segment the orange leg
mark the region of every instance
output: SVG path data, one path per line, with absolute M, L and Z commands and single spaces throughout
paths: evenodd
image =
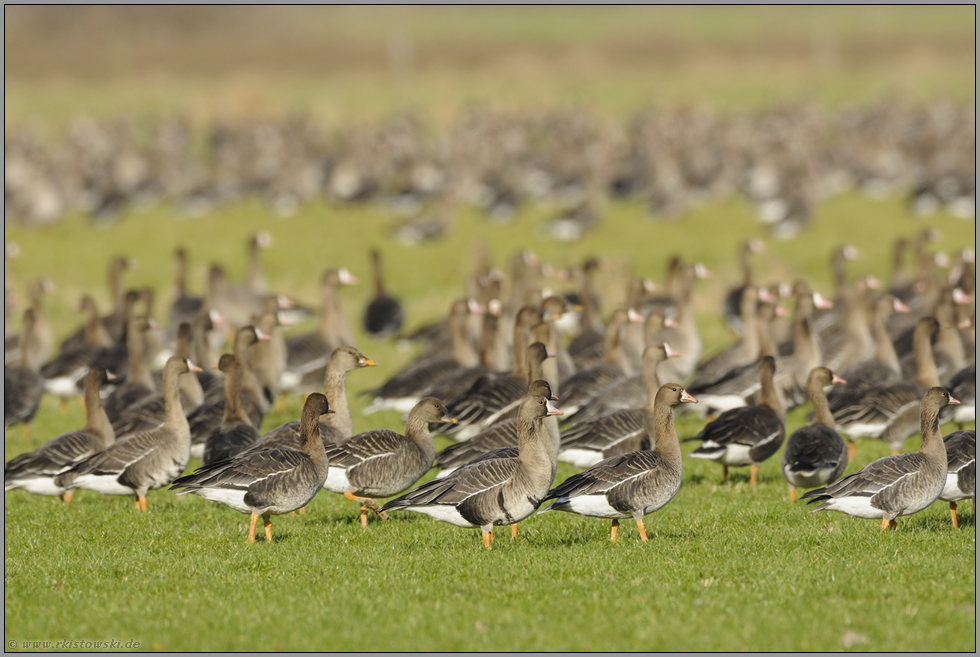
M 59 407 L 60 411 L 63 415 L 68 413 L 68 403 L 66 397 L 61 397 L 59 403 Z
M 68 490 L 70 491 L 66 491 L 60 496 L 65 505 L 67 505 L 71 503 L 73 496 L 73 491 Z
M 648 540 L 643 519 L 641 518 L 637 519 L 636 522 L 641 538 L 642 542 L 647 542 Z
M 276 401 L 276 408 L 279 413 L 285 413 L 286 409 L 286 402 L 284 394 L 280 394 Z
M 491 539 L 492 537 L 491 532 L 482 532 L 482 536 L 485 549 L 491 549 Z
M 617 538 L 618 529 L 619 525 L 619 519 L 613 519 L 611 525 L 611 542 L 615 542 Z
M 518 523 L 514 523 L 511 527 L 511 535 L 512 541 L 516 540 L 518 531 Z
M 882 521 L 882 530 L 885 531 L 890 529 L 895 531 L 897 528 L 897 523 L 894 519 L 890 520 L 883 518 Z
M 251 515 L 250 520 L 249 533 L 247 539 L 247 544 L 251 544 L 255 542 L 255 533 L 258 515 L 253 512 Z
M 956 502 L 950 500 L 949 505 L 952 520 L 952 524 L 954 528 L 958 528 L 958 524 L 956 512 L 957 508 Z
M 266 541 L 271 544 L 272 542 L 271 518 L 266 515 L 262 515 Z
M 301 507 L 298 511 L 299 515 L 306 515 L 306 507 L 304 506 L 305 507 Z
M 754 462 L 750 466 L 750 486 L 756 487 L 758 467 Z
M 368 524 L 367 509 L 365 506 L 360 506 L 360 523 L 362 527 L 367 527 Z
M 891 450 L 891 455 L 896 455 L 900 453 L 899 449 L 893 448 Z
M 795 488 L 792 484 L 789 487 L 789 493 L 791 502 L 795 502 L 796 496 Z
M 856 445 L 853 441 L 849 440 L 847 441 L 848 459 L 849 461 L 853 461 L 856 451 Z
M 145 495 L 141 496 L 139 496 L 139 503 L 140 509 L 143 513 L 147 512 L 147 504 Z
M 358 502 L 361 506 L 360 510 L 361 514 L 361 522 L 362 526 L 367 526 L 367 510 L 383 520 L 389 520 L 390 516 L 385 512 L 377 502 L 370 498 L 364 497 L 359 497 L 346 490 L 344 497 L 352 501 Z
M 29 425 L 25 423 L 23 429 L 23 437 L 25 441 L 30 437 L 31 429 L 30 425 Z

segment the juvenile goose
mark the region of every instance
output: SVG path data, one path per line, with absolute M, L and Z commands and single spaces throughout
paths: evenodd
M 180 404 L 178 385 L 178 377 L 181 373 L 201 369 L 186 359 L 172 357 L 166 364 L 164 374 L 164 391 L 167 414 L 164 425 L 152 431 L 133 434 L 110 445 L 104 450 L 80 462 L 55 478 L 55 485 L 67 489 L 84 488 L 111 495 L 135 495 L 137 509 L 146 512 L 146 491 L 169 485 L 184 469 L 190 458 L 190 435 L 188 423 Z
M 949 502 L 951 517 L 954 528 L 958 528 L 956 512 L 957 508 L 956 502 L 968 498 L 975 502 L 976 466 L 975 462 L 976 450 L 976 432 L 972 430 L 959 430 L 948 435 L 943 439 L 947 455 L 947 472 L 945 485 L 938 498 Z
M 727 483 L 729 466 L 750 466 L 750 485 L 756 486 L 758 464 L 775 454 L 782 444 L 785 435 L 784 408 L 773 383 L 775 371 L 775 360 L 771 355 L 761 358 L 759 365 L 759 374 L 761 389 L 761 401 L 759 405 L 736 408 L 722 413 L 696 436 L 685 441 L 700 440 L 701 446 L 689 454 L 688 457 L 712 460 L 722 464 L 724 469 L 723 483 Z
M 589 422 L 577 423 L 563 434 L 558 459 L 579 468 L 588 468 L 609 457 L 641 449 L 649 449 L 650 441 L 645 429 L 646 407 L 653 407 L 656 396 L 661 386 L 658 371 L 659 364 L 676 353 L 666 344 L 658 346 L 652 345 L 647 347 L 643 355 L 643 369 L 641 383 L 644 394 L 629 408 L 621 409 Z M 600 397 L 608 396 L 603 392 Z
M 403 322 L 404 316 L 400 302 L 386 293 L 382 280 L 380 252 L 376 249 L 371 252 L 372 269 L 375 283 L 375 296 L 365 310 L 363 318 L 363 326 L 370 338 L 381 339 L 398 332 Z
M 23 327 L 21 335 L 21 354 L 19 366 L 4 367 L 4 428 L 21 423 L 25 424 L 24 436 L 29 435 L 29 426 L 37 412 L 45 389 L 45 382 L 39 370 L 37 355 L 30 345 L 35 324 L 35 317 L 33 308 L 27 308 L 23 315 Z
M 535 424 L 552 415 L 561 415 L 561 411 L 552 406 L 546 397 L 525 397 L 518 415 L 518 456 L 513 458 L 490 458 L 478 461 L 458 469 L 446 478 L 432 480 L 410 492 L 385 504 L 382 510 L 399 509 L 422 513 L 463 528 L 480 527 L 485 548 L 490 550 L 491 532 L 494 525 L 513 524 L 531 515 L 547 493 L 554 476 L 549 460 L 550 447 L 540 433 L 535 431 Z
M 260 437 L 258 430 L 252 423 L 251 419 L 242 407 L 240 400 L 242 380 L 242 368 L 234 354 L 222 354 L 217 367 L 224 375 L 225 400 L 223 416 L 220 424 L 212 429 L 205 439 L 201 461 L 201 467 L 232 458 L 257 442 Z
M 243 513 L 251 513 L 247 543 L 254 543 L 257 520 L 262 516 L 267 542 L 272 542 L 271 515 L 281 515 L 305 507 L 320 490 L 326 478 L 329 463 L 319 436 L 318 421 L 321 415 L 331 412 L 326 397 L 319 393 L 312 393 L 305 402 L 300 422 L 302 439 L 300 449 L 273 448 L 244 454 L 200 468 L 192 474 L 176 480 L 171 488 L 178 495 L 190 492 Z
M 827 368 L 817 367 L 812 370 L 808 378 L 807 389 L 814 410 L 812 424 L 796 430 L 788 439 L 781 463 L 783 475 L 789 484 L 790 501 L 796 501 L 796 488 L 812 488 L 825 485 L 838 479 L 845 469 L 848 461 L 847 446 L 835 429 L 836 425 L 823 388 L 835 384 L 846 384 L 845 380 L 835 375 Z
M 48 495 L 59 495 L 66 504 L 70 502 L 72 493 L 54 484 L 55 477 L 80 461 L 111 446 L 115 438 L 112 428 L 102 406 L 99 389 L 108 379 L 107 373 L 102 368 L 91 368 L 86 376 L 84 388 L 84 398 L 87 421 L 84 428 L 62 434 L 34 450 L 16 457 L 5 464 L 4 475 L 4 491 L 21 489 L 33 494 Z
M 921 446 L 918 452 L 893 455 L 876 460 L 859 471 L 823 488 L 815 489 L 803 495 L 802 499 L 812 498 L 810 503 L 823 502 L 812 511 L 834 510 L 856 517 L 882 520 L 882 530 L 898 528 L 894 518 L 913 514 L 926 508 L 936 500 L 943 491 L 947 478 L 947 454 L 939 429 L 939 414 L 942 408 L 960 403 L 941 387 L 933 387 L 926 392 L 922 400 L 920 414 Z
M 651 437 L 652 449 L 635 451 L 610 457 L 567 479 L 560 485 L 549 491 L 545 499 L 556 499 L 539 513 L 555 510 L 564 511 L 592 517 L 612 518 L 611 540 L 616 541 L 620 518 L 634 518 L 643 543 L 647 541 L 643 517 L 664 507 L 679 490 L 682 478 L 682 456 L 673 420 L 673 407 L 681 403 L 697 403 L 695 399 L 677 383 L 669 383 L 660 387 L 652 405 L 646 405 L 644 421 L 647 433 Z
M 455 422 L 454 418 L 449 417 L 445 404 L 438 399 L 427 397 L 418 402 L 407 418 L 405 436 L 387 429 L 377 429 L 357 434 L 342 444 L 331 444 L 325 449 L 331 465 L 323 487 L 360 504 L 360 523 L 366 527 L 368 510 L 386 521 L 389 517 L 372 498 L 390 496 L 407 489 L 432 467 L 435 450 L 428 424 L 438 422 Z

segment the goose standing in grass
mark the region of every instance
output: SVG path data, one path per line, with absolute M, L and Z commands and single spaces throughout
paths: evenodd
M 554 479 L 549 453 L 550 448 L 544 436 L 535 430 L 535 424 L 552 415 L 562 415 L 561 411 L 551 405 L 548 399 L 542 396 L 524 398 L 518 416 L 519 455 L 514 458 L 489 458 L 472 463 L 453 472 L 449 477 L 431 480 L 412 491 L 385 504 L 382 510 L 398 509 L 422 513 L 463 528 L 480 527 L 485 548 L 490 550 L 491 532 L 494 525 L 513 524 L 531 515 L 546 495 Z
M 190 458 L 190 433 L 187 419 L 179 402 L 178 375 L 188 371 L 194 372 L 201 369 L 186 359 L 172 357 L 164 367 L 164 387 L 166 419 L 163 425 L 155 430 L 134 434 L 113 443 L 104 450 L 80 462 L 55 478 L 55 485 L 67 489 L 84 488 L 111 495 L 135 495 L 137 509 L 146 512 L 146 491 L 160 488 L 169 484 L 184 470 Z
M 723 306 L 723 317 L 725 321 L 736 333 L 741 334 L 743 322 L 741 312 L 741 297 L 746 287 L 754 284 L 751 256 L 761 254 L 764 250 L 764 243 L 757 239 L 750 239 L 743 243 L 739 250 L 739 254 L 743 277 L 742 285 L 730 290 L 726 296 Z
M 382 339 L 398 332 L 403 322 L 404 317 L 402 307 L 400 302 L 386 293 L 382 280 L 380 252 L 376 249 L 371 252 L 371 259 L 376 291 L 375 296 L 365 310 L 363 318 L 363 326 L 369 337 L 376 339 Z
M 50 360 L 42 365 L 40 372 L 44 379 L 45 391 L 61 400 L 63 412 L 67 398 L 78 395 L 77 384 L 85 375 L 99 350 L 113 347 L 113 341 L 101 321 L 97 305 L 91 297 L 86 295 L 78 302 L 78 310 L 84 313 L 86 318 L 84 325 L 77 334 L 81 337 L 76 341 L 65 340 L 62 344 L 58 353 Z
M 273 448 L 244 454 L 200 468 L 192 474 L 176 480 L 171 487 L 179 495 L 190 492 L 243 513 L 251 513 L 247 543 L 254 543 L 257 520 L 262 516 L 267 542 L 272 543 L 270 515 L 281 515 L 305 507 L 321 489 L 326 478 L 329 464 L 318 430 L 320 415 L 332 412 L 325 396 L 319 393 L 312 393 L 305 402 L 300 422 L 302 441 L 299 449 Z
M 153 325 L 147 317 L 137 316 L 130 318 L 126 333 L 126 345 L 128 353 L 128 367 L 124 382 L 113 390 L 106 398 L 104 404 L 106 412 L 112 421 L 116 421 L 124 410 L 146 398 L 152 396 L 155 390 L 155 385 L 147 367 L 145 357 L 145 346 L 144 333 Z
M 742 304 L 741 315 L 743 319 L 743 334 L 739 340 L 714 356 L 697 368 L 695 379 L 689 387 L 696 395 L 698 390 L 703 390 L 732 375 L 740 368 L 751 364 L 759 358 L 759 338 L 756 307 L 760 296 L 764 301 L 770 297 L 768 291 L 754 286 L 747 286 L 742 295 Z
M 974 503 L 974 513 L 975 515 L 976 451 L 976 430 L 959 430 L 948 435 L 943 439 L 947 456 L 947 472 L 945 485 L 938 498 L 948 502 L 953 526 L 958 529 L 957 512 L 957 501 L 970 498 Z
M 45 391 L 45 382 L 39 370 L 39 363 L 30 343 L 34 329 L 35 319 L 33 308 L 27 308 L 23 315 L 23 326 L 21 336 L 21 350 L 20 365 L 11 367 L 4 366 L 4 428 L 23 423 L 25 437 L 30 433 L 29 426 L 37 412 L 42 397 Z
M 210 431 L 204 442 L 201 465 L 206 466 L 216 462 L 226 460 L 233 457 L 259 441 L 260 435 L 242 406 L 240 400 L 242 380 L 242 368 L 234 354 L 222 354 L 217 368 L 224 374 L 225 402 L 223 415 L 221 423 Z
M 812 498 L 810 503 L 823 502 L 811 512 L 823 510 L 834 510 L 856 517 L 882 520 L 882 530 L 897 528 L 896 517 L 911 515 L 926 508 L 942 495 L 947 479 L 947 454 L 939 428 L 939 414 L 944 407 L 960 403 L 941 387 L 931 387 L 925 394 L 920 405 L 921 448 L 917 452 L 892 455 L 876 460 L 855 473 L 837 481 L 826 487 L 813 490 L 803 495 L 801 499 Z
M 612 518 L 611 540 L 616 541 L 620 518 L 634 518 L 643 543 L 648 541 L 643 518 L 665 506 L 678 491 L 682 480 L 682 456 L 678 439 L 674 426 L 673 407 L 681 403 L 697 403 L 696 399 L 677 383 L 668 383 L 660 387 L 652 404 L 645 408 L 645 428 L 651 439 L 652 449 L 635 451 L 614 456 L 599 462 L 587 470 L 568 478 L 560 485 L 549 491 L 545 499 L 556 499 L 539 513 L 555 510 L 570 512 L 592 517 Z
M 750 466 L 750 486 L 756 486 L 758 464 L 775 454 L 783 442 L 785 434 L 784 409 L 773 382 L 775 371 L 775 360 L 771 355 L 761 358 L 758 368 L 761 388 L 761 400 L 759 405 L 736 408 L 722 413 L 712 422 L 708 423 L 698 435 L 685 441 L 701 440 L 701 446 L 689 454 L 688 457 L 712 460 L 722 464 L 724 469 L 723 483 L 727 483 L 729 466 Z
M 373 498 L 392 496 L 409 488 L 432 467 L 435 451 L 428 424 L 439 422 L 456 422 L 448 414 L 445 404 L 438 399 L 427 397 L 419 401 L 408 415 L 405 436 L 387 429 L 376 429 L 357 434 L 344 443 L 331 445 L 325 449 L 331 465 L 323 487 L 359 504 L 361 526 L 368 526 L 368 510 L 385 521 L 389 518 Z
M 830 385 L 848 383 L 844 379 L 836 376 L 828 368 L 818 367 L 812 370 L 808 378 L 807 389 L 814 410 L 811 424 L 796 430 L 788 439 L 781 461 L 783 475 L 789 484 L 790 500 L 796 501 L 796 488 L 812 488 L 826 485 L 838 479 L 846 468 L 848 461 L 847 444 L 836 431 L 836 425 L 823 388 Z
M 16 457 L 5 464 L 4 477 L 4 491 L 21 489 L 33 494 L 48 495 L 59 495 L 66 504 L 71 501 L 72 493 L 54 484 L 55 477 L 84 459 L 109 447 L 115 439 L 112 427 L 104 411 L 98 389 L 109 380 L 107 372 L 98 367 L 89 369 L 84 386 L 84 400 L 87 420 L 84 428 L 62 434 L 34 450 Z

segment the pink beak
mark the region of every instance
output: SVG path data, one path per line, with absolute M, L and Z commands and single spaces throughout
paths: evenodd
M 553 407 L 549 401 L 547 404 L 547 415 L 552 416 L 563 415 L 563 413 L 560 409 Z
M 831 301 L 822 297 L 819 293 L 814 293 L 814 304 L 816 308 L 821 309 L 831 309 L 834 307 L 834 303 Z
M 831 382 L 833 384 L 846 384 L 847 382 L 846 380 L 841 377 L 834 375 Z
M 339 269 L 338 275 L 340 283 L 346 285 L 352 285 L 358 282 L 356 277 L 352 274 L 345 268 Z
M 473 299 L 468 299 L 468 305 L 469 311 L 474 314 L 485 314 L 487 311 L 486 307 L 481 304 Z
M 644 321 L 644 317 L 638 312 L 631 308 L 628 311 L 628 318 L 630 322 L 634 322 L 636 323 Z
M 911 311 L 908 306 L 896 298 L 893 304 L 893 308 L 894 312 L 903 313 L 907 313 Z
M 189 360 L 187 360 L 188 367 L 190 372 L 203 372 L 202 368 L 198 366 Z
M 663 346 L 667 358 L 678 357 L 681 355 L 681 352 L 676 351 L 670 347 L 668 343 L 664 342 Z
M 665 327 L 675 328 L 679 328 L 679 323 L 675 318 L 669 317 L 665 317 L 663 322 Z
M 254 329 L 257 339 L 261 341 L 266 341 L 271 340 L 271 336 L 263 332 L 255 326 Z
M 960 405 L 961 403 L 960 401 L 954 398 L 950 395 L 949 400 L 949 405 Z
M 680 398 L 680 402 L 685 403 L 697 403 L 697 400 L 692 396 L 685 390 L 683 390 Z

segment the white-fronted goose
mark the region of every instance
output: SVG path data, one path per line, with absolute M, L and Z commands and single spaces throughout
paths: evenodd
M 312 393 L 305 402 L 300 422 L 302 439 L 300 450 L 275 448 L 248 453 L 198 469 L 192 474 L 176 480 L 171 488 L 179 495 L 190 492 L 243 513 L 251 513 L 248 543 L 254 543 L 257 520 L 262 516 L 267 542 L 272 542 L 270 515 L 281 515 L 305 507 L 321 489 L 326 477 L 329 463 L 318 435 L 319 416 L 331 412 L 325 396 L 319 393 Z
M 739 368 L 755 362 L 759 356 L 759 345 L 756 308 L 759 297 L 767 298 L 769 294 L 765 289 L 760 289 L 754 286 L 747 286 L 742 296 L 743 335 L 739 340 L 714 356 L 697 368 L 695 381 L 689 386 L 694 394 L 726 378 Z
M 144 332 L 153 326 L 146 316 L 131 317 L 126 332 L 126 344 L 128 355 L 128 370 L 124 381 L 111 392 L 104 401 L 105 410 L 111 421 L 115 421 L 124 410 L 150 396 L 155 392 L 155 386 L 144 357 Z
M 46 278 L 32 280 L 28 287 L 29 307 L 33 310 L 34 318 L 34 328 L 29 347 L 35 355 L 36 362 L 44 364 L 49 358 L 53 343 L 53 333 L 44 308 L 43 297 L 54 289 L 53 283 Z M 5 336 L 4 357 L 4 364 L 18 364 L 21 359 L 21 335 Z
M 96 303 L 91 297 L 86 295 L 79 302 L 78 309 L 85 314 L 86 320 L 79 332 L 80 338 L 76 341 L 67 341 L 63 342 L 57 355 L 41 367 L 41 373 L 44 378 L 45 391 L 62 400 L 78 395 L 77 384 L 85 375 L 99 350 L 112 347 L 113 341 L 102 323 Z
M 25 423 L 25 437 L 29 432 L 29 426 L 37 411 L 45 389 L 45 382 L 39 370 L 37 356 L 33 351 L 31 343 L 35 320 L 33 308 L 27 308 L 23 314 L 23 325 L 21 335 L 21 356 L 19 365 L 12 367 L 4 366 L 4 428 L 21 423 Z
M 109 447 L 116 438 L 102 406 L 99 389 L 108 379 L 105 370 L 98 368 L 91 368 L 86 376 L 84 393 L 86 424 L 84 428 L 62 434 L 34 450 L 16 457 L 5 464 L 4 477 L 4 491 L 20 489 L 33 494 L 61 496 L 65 503 L 70 503 L 72 493 L 54 484 L 55 477 L 84 459 Z
M 113 443 L 104 450 L 80 462 L 55 478 L 55 485 L 67 489 L 83 488 L 111 495 L 135 495 L 138 510 L 146 512 L 146 491 L 160 488 L 169 484 L 184 470 L 190 458 L 190 435 L 187 419 L 180 404 L 178 378 L 181 373 L 201 369 L 185 359 L 172 357 L 165 366 L 164 379 L 164 391 L 167 414 L 163 426 L 148 432 L 137 433 Z
M 871 296 L 879 285 L 873 277 L 866 276 L 856 279 L 846 298 L 843 314 L 834 324 L 820 334 L 822 359 L 822 363 L 833 371 L 844 371 L 851 367 L 858 365 L 871 358 L 874 352 L 874 344 L 868 314 Z
M 234 354 L 222 354 L 217 368 L 224 374 L 225 404 L 221 423 L 210 431 L 205 439 L 201 461 L 201 467 L 232 458 L 259 441 L 260 435 L 257 428 L 253 425 L 251 419 L 242 407 L 240 400 L 242 380 L 242 368 Z
M 269 340 L 257 342 L 249 351 L 250 365 L 267 401 L 271 404 L 281 395 L 280 378 L 286 367 L 287 350 L 281 327 L 290 324 L 280 312 L 275 298 L 269 297 L 266 301 L 266 307 L 263 313 L 252 318 L 253 324 L 264 334 L 269 336 Z
M 956 502 L 968 498 L 975 502 L 976 465 L 975 461 L 976 451 L 976 430 L 960 430 L 943 437 L 947 456 L 947 468 L 946 483 L 938 499 L 949 502 L 951 517 L 954 528 L 958 528 L 958 524 L 956 512 L 957 508 Z
M 751 256 L 761 254 L 764 250 L 764 243 L 757 239 L 750 239 L 743 243 L 739 249 L 739 256 L 742 273 L 742 285 L 730 290 L 726 296 L 723 304 L 722 315 L 725 321 L 736 333 L 741 334 L 743 323 L 741 312 L 741 297 L 746 287 L 755 284 L 752 267 Z
M 951 419 L 961 428 L 968 423 L 975 423 L 975 409 L 976 401 L 975 397 L 976 379 L 975 365 L 972 364 L 964 368 L 950 379 L 947 386 L 954 397 L 961 401 L 961 405 L 957 406 Z
M 363 326 L 368 336 L 374 339 L 382 339 L 398 332 L 404 320 L 403 310 L 400 302 L 386 293 L 382 280 L 380 252 L 376 249 L 371 252 L 372 269 L 375 283 L 375 295 L 365 310 L 363 318 Z
M 691 458 L 708 459 L 722 464 L 724 469 L 723 483 L 727 483 L 729 467 L 750 465 L 750 485 L 756 485 L 758 464 L 775 454 L 782 444 L 785 435 L 784 408 L 773 382 L 775 371 L 775 360 L 771 355 L 761 358 L 758 369 L 761 388 L 761 401 L 759 405 L 737 408 L 722 413 L 696 436 L 685 441 L 698 440 L 702 442 L 700 447 L 687 455 Z
M 708 276 L 707 271 L 698 262 L 682 268 L 674 287 L 676 291 L 674 297 L 675 315 L 657 334 L 656 343 L 668 343 L 681 355 L 665 363 L 662 367 L 663 380 L 674 381 L 685 381 L 693 374 L 702 355 L 703 345 L 695 318 L 693 306 L 693 286 L 696 280 Z
M 847 384 L 846 380 L 836 376 L 828 368 L 818 367 L 812 370 L 808 378 L 807 389 L 814 411 L 811 424 L 796 430 L 789 437 L 781 461 L 782 472 L 789 485 L 791 502 L 796 500 L 796 488 L 813 488 L 826 485 L 838 479 L 847 466 L 848 458 L 846 443 L 835 430 L 836 425 L 823 388 L 835 384 Z
M 664 507 L 679 490 L 682 478 L 682 456 L 673 420 L 673 407 L 681 403 L 697 403 L 679 384 L 669 383 L 659 387 L 653 406 L 645 409 L 646 432 L 651 436 L 652 449 L 635 451 L 605 459 L 583 472 L 572 476 L 550 491 L 545 499 L 556 499 L 540 513 L 553 510 L 564 511 L 592 517 L 612 518 L 611 540 L 616 541 L 620 518 L 634 518 L 642 541 L 647 541 L 643 517 Z
M 175 277 L 176 295 L 170 307 L 169 314 L 170 327 L 178 327 L 185 322 L 190 324 L 203 306 L 204 302 L 203 298 L 189 295 L 187 289 L 187 261 L 186 252 L 183 247 L 178 247 L 174 253 L 176 275 Z M 210 367 L 210 364 L 201 362 L 201 367 Z
M 926 392 L 920 404 L 920 427 L 922 439 L 920 450 L 912 453 L 892 455 L 875 461 L 855 473 L 837 481 L 826 487 L 813 490 L 803 495 L 802 499 L 812 498 L 810 503 L 823 502 L 812 511 L 834 510 L 856 517 L 882 520 L 882 530 L 897 528 L 895 518 L 913 514 L 926 508 L 936 500 L 943 491 L 947 478 L 947 458 L 945 446 L 939 430 L 939 415 L 942 408 L 959 403 L 944 388 L 933 387 Z
M 327 446 L 325 450 L 331 464 L 323 487 L 360 504 L 360 524 L 366 527 L 368 510 L 384 520 L 389 518 L 373 498 L 392 496 L 409 488 L 432 467 L 435 449 L 429 429 L 429 423 L 453 422 L 443 401 L 429 397 L 421 399 L 407 416 L 405 436 L 387 429 L 377 429 L 357 434 L 344 443 Z
M 516 523 L 532 514 L 546 494 L 553 480 L 552 468 L 549 461 L 549 447 L 544 436 L 535 431 L 535 424 L 550 415 L 560 415 L 561 411 L 551 406 L 547 397 L 526 397 L 521 406 L 518 416 L 519 455 L 515 458 L 495 458 L 481 460 L 456 470 L 449 477 L 432 480 L 410 492 L 385 504 L 382 511 L 397 509 L 422 513 L 463 528 L 480 527 L 485 548 L 490 549 L 492 526 Z
M 661 363 L 675 354 L 668 344 L 648 346 L 643 355 L 643 368 L 640 384 L 643 393 L 637 400 L 632 394 L 617 396 L 633 403 L 629 407 L 617 410 L 588 422 L 578 422 L 564 433 L 558 459 L 579 468 L 589 468 L 604 459 L 615 455 L 643 449 L 649 449 L 650 442 L 645 429 L 646 408 L 652 408 L 661 385 L 658 370 Z M 607 390 L 599 395 L 600 398 L 617 398 L 616 392 Z

